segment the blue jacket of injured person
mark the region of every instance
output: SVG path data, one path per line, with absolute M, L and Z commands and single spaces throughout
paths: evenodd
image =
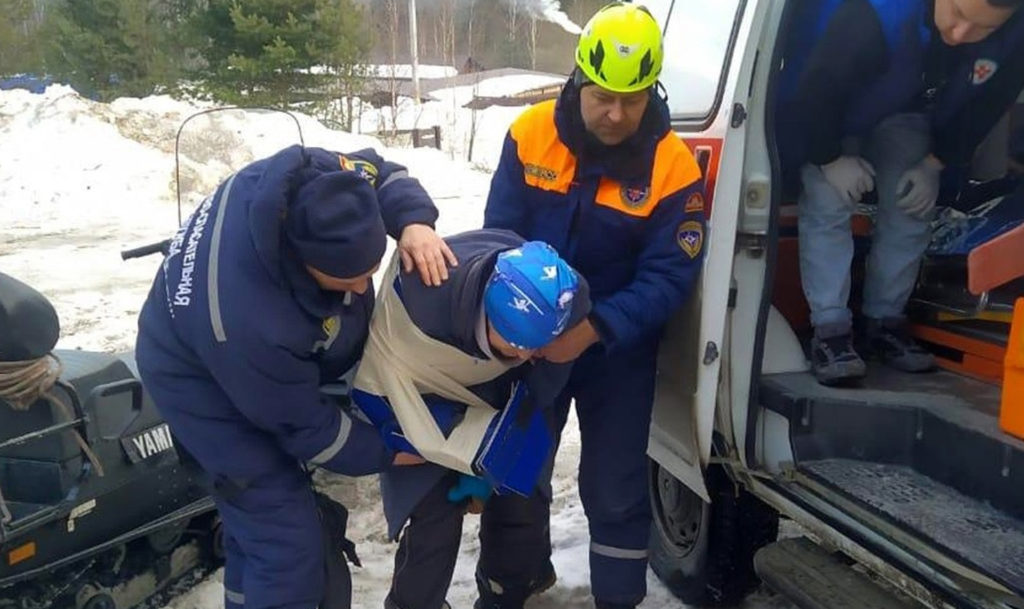
M 417 357 L 425 365 L 422 374 L 446 374 L 443 351 L 454 349 L 454 357 L 492 369 L 490 380 L 466 386 L 471 401 L 488 404 L 496 415 L 482 423 L 488 429 L 480 436 L 471 436 L 474 442 L 481 439 L 471 471 L 464 471 L 490 480 L 500 491 L 532 493 L 538 472 L 549 465 L 553 442 L 534 444 L 524 449 L 516 435 L 551 434 L 546 425 L 547 411 L 567 383 L 573 364 L 556 364 L 543 360 L 523 363 L 501 362 L 488 343 L 484 310 L 484 293 L 500 253 L 521 247 L 525 240 L 510 230 L 488 229 L 466 232 L 446 239 L 460 264 L 450 269 L 450 279 L 438 288 L 424 285 L 418 274 L 403 274 L 393 268 L 381 286 L 373 325 L 389 326 L 396 336 L 409 336 L 410 325 L 428 339 L 409 347 L 413 350 L 385 356 L 374 354 L 374 328 L 356 379 L 353 399 L 360 409 L 379 426 L 393 448 L 413 451 L 417 449 L 406 441 L 405 432 L 392 411 L 393 397 L 363 380 L 368 360 L 382 357 L 387 363 L 379 375 L 391 379 L 404 373 L 396 359 Z M 419 500 L 445 475 L 449 468 L 431 463 L 420 467 L 391 467 L 381 475 L 382 493 L 391 536 L 395 537 Z M 417 385 L 439 431 L 450 441 L 477 411 L 472 406 Z M 570 328 L 585 318 L 591 309 L 588 285 L 580 276 L 566 328 Z M 400 310 L 386 309 L 389 289 Z M 504 454 L 500 444 L 506 441 L 515 454 Z M 411 337 L 401 342 L 414 343 Z

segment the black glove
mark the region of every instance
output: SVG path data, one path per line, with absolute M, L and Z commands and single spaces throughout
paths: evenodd
M 355 544 L 346 537 L 348 510 L 340 503 L 320 492 L 315 492 L 317 506 L 323 527 L 329 543 L 328 547 L 341 550 L 349 562 L 359 567 L 362 566 L 355 549 Z

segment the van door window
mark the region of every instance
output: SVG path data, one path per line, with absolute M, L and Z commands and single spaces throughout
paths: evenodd
M 743 0 L 643 0 L 644 4 L 665 28 L 665 58 L 661 78 L 669 94 L 668 104 L 674 121 L 705 122 L 715 116 L 720 101 L 734 38 L 734 26 L 742 15 Z

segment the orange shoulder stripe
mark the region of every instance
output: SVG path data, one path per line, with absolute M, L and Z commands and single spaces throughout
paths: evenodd
M 530 107 L 519 116 L 510 128 L 511 136 L 517 145 L 518 156 L 524 167 L 524 180 L 527 185 L 545 190 L 566 194 L 569 190 L 575 175 L 576 159 L 568 148 L 559 139 L 554 119 L 555 101 L 549 100 Z

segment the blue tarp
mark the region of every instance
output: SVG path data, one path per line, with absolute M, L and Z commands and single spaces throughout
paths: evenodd
M 1014 191 L 1007 195 L 982 204 L 965 213 L 950 208 L 944 209 L 935 223 L 932 242 L 927 253 L 941 255 L 966 255 L 974 248 L 1024 223 L 1024 185 L 1019 185 Z
M 48 86 L 54 83 L 52 77 L 29 74 L 21 74 L 0 79 L 0 90 L 25 89 L 32 93 L 37 94 L 43 93 Z

